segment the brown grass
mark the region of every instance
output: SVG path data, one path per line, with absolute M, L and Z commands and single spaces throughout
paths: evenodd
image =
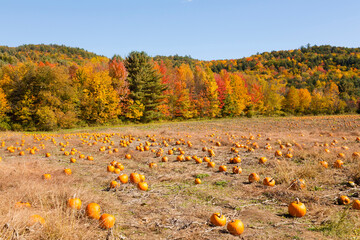
M 132 127 L 79 130 L 64 133 L 44 134 L 0 133 L 0 143 L 5 140 L 5 147 L 0 148 L 0 215 L 0 239 L 201 239 L 238 239 L 227 233 L 226 228 L 210 226 L 208 221 L 212 213 L 221 212 L 229 219 L 240 218 L 245 225 L 244 239 L 330 239 L 359 238 L 359 224 L 353 220 L 360 216 L 359 211 L 344 208 L 336 203 L 336 198 L 341 195 L 347 195 L 353 200 L 358 198 L 358 185 L 352 189 L 346 183 L 360 178 L 360 160 L 351 158 L 352 153 L 360 150 L 360 144 L 354 141 L 359 134 L 360 118 L 356 116 L 322 117 L 239 119 L 178 123 L 140 125 Z M 168 147 L 156 145 L 149 148 L 157 150 L 162 147 L 166 156 L 169 149 L 181 147 L 187 156 L 206 157 L 209 153 L 201 151 L 203 147 L 213 148 L 215 156 L 210 159 L 216 163 L 215 169 L 206 167 L 207 163 L 196 164 L 194 160 L 180 162 L 176 161 L 178 150 L 169 156 L 169 161 L 164 163 L 150 151 L 141 152 L 134 149 L 141 143 L 145 145 L 146 141 L 152 142 L 147 136 L 156 137 L 156 144 L 165 140 L 169 143 Z M 150 189 L 146 192 L 139 191 L 133 184 L 125 184 L 116 189 L 109 189 L 109 183 L 118 175 L 106 172 L 106 167 L 113 159 L 125 165 L 124 173 L 138 172 L 145 175 Z M 85 206 L 91 202 L 97 202 L 104 212 L 112 214 L 116 217 L 116 226 L 110 231 L 100 229 L 97 221 L 85 217 Z M 308 211 L 304 218 L 298 219 L 288 218 L 286 206 L 297 198 L 305 203 Z M 76 164 L 69 164 L 70 156 L 65 156 L 60 149 L 59 142 L 66 144 L 66 152 L 74 148 L 86 155 L 94 156 L 94 162 L 77 158 Z M 232 175 L 231 170 L 235 164 L 229 164 L 229 159 L 240 155 L 243 173 Z M 69 210 L 67 200 L 73 196 L 79 197 L 83 203 L 81 211 Z M 293 146 L 280 150 L 285 154 L 292 147 L 294 158 L 275 157 L 274 152 L 280 149 L 279 141 L 283 146 L 290 142 Z M 290 182 L 298 177 L 305 180 L 307 188 L 301 191 L 290 190 Z M 29 217 L 34 214 L 45 217 L 46 225 L 27 226 Z M 243 148 L 237 148 L 238 153 L 230 152 L 235 143 L 250 146 L 255 142 L 260 146 L 252 153 Z M 340 152 L 345 153 L 344 168 L 338 170 L 332 166 Z M 20 149 L 11 154 L 6 149 L 10 146 L 20 147 L 23 139 L 25 156 L 18 156 Z M 261 183 L 248 184 L 248 175 L 253 172 L 259 174 Z M 262 180 L 266 177 L 273 177 L 277 184 L 273 187 L 262 186 Z M 17 201 L 31 202 L 32 208 L 20 209 L 13 207 Z M 129 134 L 136 139 L 127 147 L 118 146 L 121 139 L 129 139 Z M 99 152 L 101 146 L 119 148 L 119 153 Z M 35 146 L 40 150 L 32 156 L 25 150 Z M 176 145 L 175 141 L 191 141 L 193 145 L 190 149 L 186 144 Z M 228 170 L 225 174 L 218 171 L 218 165 L 227 165 Z M 64 176 L 63 169 L 70 167 L 73 172 L 72 176 Z M 329 162 L 329 168 L 325 169 L 318 163 L 321 159 Z M 41 177 L 45 172 L 52 175 L 51 181 L 45 181 Z M 257 160 L 264 155 L 269 160 L 261 166 Z M 349 229 L 343 226 L 351 226 L 354 230 L 345 235 L 342 229 Z M 148 167 L 149 162 L 156 162 L 158 167 L 152 170 Z M 202 184 L 194 185 L 195 176 L 202 178 Z M 82 139 L 92 143 L 98 141 L 97 145 L 82 144 Z M 271 143 L 272 150 L 265 150 L 265 143 Z M 124 158 L 126 153 L 133 155 L 131 161 Z M 51 158 L 45 158 L 46 151 L 51 153 Z M 315 142 L 329 146 L 314 146 Z M 331 152 L 326 154 L 324 148 L 329 148 Z M 104 141 L 106 137 L 115 144 Z M 215 142 L 220 142 L 222 146 L 216 146 Z M 341 146 L 347 146 L 349 150 L 344 150 Z M 332 147 L 333 140 L 338 142 Z M 340 214 L 346 214 L 346 219 Z

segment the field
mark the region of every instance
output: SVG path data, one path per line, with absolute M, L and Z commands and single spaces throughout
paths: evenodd
M 240 239 L 360 239 L 360 211 L 352 207 L 353 200 L 359 199 L 360 169 L 360 116 L 323 116 L 309 117 L 236 119 L 139 125 L 91 129 L 81 129 L 51 133 L 27 133 L 5 132 L 0 133 L 0 239 Z M 90 202 L 99 203 L 102 212 L 114 215 L 116 219 L 115 225 L 109 230 L 99 228 L 99 221 L 86 216 L 85 209 Z M 230 234 L 225 226 L 213 226 L 209 221 L 212 213 L 222 213 L 228 220 L 239 219 L 244 223 L 245 230 L 239 237 Z M 132 183 L 122 183 L 116 178 L 123 174 L 129 175 L 134 172 L 144 175 L 149 188 L 144 192 Z M 307 207 L 306 215 L 300 218 L 288 215 L 288 205 L 298 198 Z M 79 198 L 83 203 L 79 210 L 68 207 L 69 198 Z M 44 223 L 31 223 L 29 219 L 34 213 L 44 218 Z M 249 175 L 254 172 L 260 176 L 260 182 L 249 183 Z M 275 186 L 265 186 L 262 181 L 266 176 L 276 181 Z M 338 198 L 344 195 L 350 198 L 351 204 L 340 204 Z M 112 167 L 107 167 L 112 163 L 121 173 L 114 173 Z M 233 166 L 241 167 L 240 173 L 233 173 Z M 218 171 L 221 165 L 227 166 L 227 171 Z M 334 166 L 336 160 L 341 160 L 344 165 Z M 109 187 L 114 179 L 119 184 L 115 187 Z M 71 176 L 64 173 L 66 168 L 71 168 Z M 266 163 L 259 163 L 260 157 L 266 157 Z M 51 179 L 43 179 L 46 173 L 51 174 Z M 195 178 L 201 179 L 201 184 L 195 184 Z M 215 163 L 215 167 L 209 167 L 208 161 Z M 282 156 L 276 156 L 275 151 L 281 151 Z M 77 162 L 71 163 L 70 158 L 74 158 Z M 30 207 L 18 202 L 29 203 Z M 324 167 L 326 161 L 329 167 Z

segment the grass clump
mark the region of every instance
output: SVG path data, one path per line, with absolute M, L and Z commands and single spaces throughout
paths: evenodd
M 341 213 L 336 213 L 330 220 L 326 221 L 325 221 L 320 225 L 309 228 L 309 230 L 313 231 L 322 232 L 325 236 L 329 236 L 336 237 L 343 239 L 349 239 L 352 237 L 360 237 L 360 228 L 356 229 L 355 221 L 353 217 L 349 214 L 349 207 L 340 212 Z

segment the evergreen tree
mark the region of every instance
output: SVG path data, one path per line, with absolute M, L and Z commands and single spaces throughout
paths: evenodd
M 134 102 L 138 102 L 144 106 L 144 111 L 142 116 L 140 120 L 144 122 L 150 122 L 148 121 L 159 119 L 161 115 L 157 108 L 161 103 L 164 98 L 163 92 L 166 88 L 161 82 L 161 76 L 155 69 L 150 57 L 144 52 L 138 52 L 134 51 L 129 54 L 125 61 L 125 66 L 128 72 L 128 76 L 127 80 L 129 84 L 130 95 L 129 96 Z

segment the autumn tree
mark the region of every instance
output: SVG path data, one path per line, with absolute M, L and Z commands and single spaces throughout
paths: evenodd
M 0 89 L 0 130 L 8 128 L 8 125 L 6 124 L 7 116 L 6 114 L 9 109 L 10 109 L 4 92 L 1 87 Z
M 298 109 L 300 105 L 300 100 L 298 90 L 294 87 L 293 86 L 289 88 L 287 93 L 283 101 L 283 109 L 286 111 L 294 114 Z
M 306 89 L 298 89 L 299 103 L 298 110 L 300 113 L 304 113 L 309 110 L 309 109 L 311 102 L 311 96 L 310 92 Z
M 161 104 L 164 97 L 163 92 L 166 88 L 161 82 L 161 76 L 154 67 L 150 57 L 144 52 L 138 52 L 134 51 L 129 54 L 125 61 L 125 66 L 128 72 L 127 80 L 129 84 L 129 88 L 130 92 L 129 98 L 133 100 L 135 104 L 143 105 L 144 107 L 143 115 L 141 117 L 141 121 L 147 122 L 161 118 L 161 114 L 157 107 Z
M 85 66 L 78 69 L 77 76 L 77 80 L 79 84 L 79 91 L 81 103 L 80 102 L 81 118 L 86 122 L 92 124 L 100 124 L 108 122 L 112 120 L 116 119 L 121 112 L 121 108 L 119 108 L 119 97 L 112 84 L 112 80 L 108 73 L 107 69 L 103 69 L 97 64 L 90 64 L 90 63 Z

